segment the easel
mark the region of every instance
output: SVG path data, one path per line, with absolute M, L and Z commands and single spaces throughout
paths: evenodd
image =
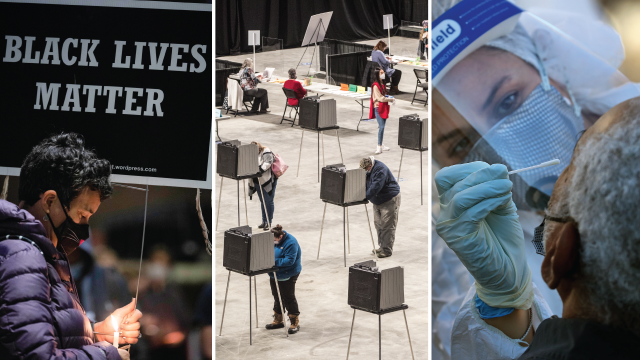
M 428 148 L 423 148 L 419 150 L 415 150 L 421 152 L 420 153 L 420 164 L 421 184 L 421 205 L 423 205 L 423 165 L 422 154 L 423 152 L 428 150 Z M 402 146 L 400 146 L 402 149 L 401 157 L 398 175 L 397 179 L 400 181 L 400 174 L 404 151 L 406 149 L 410 150 L 414 150 L 414 149 L 407 148 Z
M 412 347 L 405 310 L 408 309 L 408 305 L 404 304 L 398 307 L 397 307 L 376 312 L 362 309 L 351 306 L 354 310 L 351 329 L 348 346 L 347 359 L 348 360 L 349 358 L 350 347 L 353 330 L 355 319 L 356 310 L 359 310 L 377 315 L 379 319 L 379 359 L 382 360 L 381 351 L 381 316 L 386 314 L 401 310 L 403 311 L 404 318 L 408 336 L 412 359 L 416 360 L 413 353 Z
M 326 27 L 328 27 L 333 11 L 324 13 L 313 15 L 310 20 L 303 40 L 301 46 L 307 46 L 296 68 L 296 71 L 308 49 L 308 45 L 314 42 L 314 51 L 312 57 L 312 62 L 309 66 L 307 74 L 309 77 L 311 66 L 314 62 L 313 60 L 316 54 L 318 45 L 316 44 L 323 41 L 326 33 Z M 316 65 L 316 73 L 319 73 L 319 61 L 315 61 Z
M 223 311 L 221 321 L 221 325 L 219 333 L 219 336 L 221 336 L 226 306 L 226 303 L 231 273 L 232 271 L 249 277 L 249 314 L 250 319 L 249 323 L 250 335 L 250 345 L 252 345 L 252 325 L 251 290 L 251 277 L 255 278 L 254 279 L 254 288 L 256 320 L 256 328 L 258 328 L 257 290 L 257 286 L 255 276 L 271 272 L 273 272 L 275 280 L 278 296 L 280 303 L 281 311 L 283 318 L 285 335 L 288 337 L 288 332 L 285 319 L 285 315 L 282 300 L 279 289 L 279 287 L 276 272 L 280 269 L 276 267 L 271 268 L 258 271 L 250 272 L 243 273 L 233 269 L 226 268 L 229 272 L 225 294 L 225 298 L 223 307 Z
M 240 197 L 239 184 L 242 179 L 243 185 L 245 208 L 246 223 L 248 226 L 248 214 L 246 198 L 246 194 L 245 179 L 251 179 L 259 176 L 259 174 L 250 175 L 237 177 L 236 178 L 220 175 L 221 179 L 220 189 L 218 203 L 218 211 L 216 217 L 216 230 L 218 227 L 218 222 L 220 213 L 220 209 L 222 189 L 223 181 L 225 177 L 237 181 L 238 218 L 238 226 L 240 226 Z
M 336 130 L 336 134 L 339 146 L 341 158 L 341 161 L 344 162 L 343 159 L 338 131 L 340 127 L 338 126 L 334 126 L 330 127 L 314 129 L 306 129 L 309 130 L 317 131 L 318 135 L 318 182 L 320 182 L 320 145 L 321 141 L 320 138 L 320 134 L 327 130 Z M 301 154 L 305 128 L 303 128 L 300 147 L 298 167 L 296 178 L 299 176 Z M 323 167 L 325 162 L 324 154 L 323 135 L 322 137 L 322 151 Z
M 349 224 L 348 215 L 348 207 L 353 206 L 360 205 L 364 205 L 367 216 L 373 249 L 374 255 L 376 250 L 371 228 L 367 205 L 370 202 L 367 200 L 362 201 L 344 204 L 333 204 L 343 208 L 343 233 L 344 255 L 344 266 L 346 266 L 347 242 L 348 244 L 348 252 L 350 255 L 350 241 L 348 233 Z M 324 222 L 326 211 L 327 201 L 323 200 L 325 203 L 322 221 L 318 249 L 317 260 L 319 260 L 320 249 Z

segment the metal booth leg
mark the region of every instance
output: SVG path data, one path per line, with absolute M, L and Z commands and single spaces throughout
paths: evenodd
M 422 155 L 422 151 L 420 151 L 420 164 L 421 182 L 421 205 L 423 205 L 423 166 Z
M 300 176 L 299 175 L 300 162 L 302 147 L 303 140 L 304 136 L 304 132 L 305 130 L 303 128 L 302 133 L 302 134 L 300 146 L 299 157 L 297 173 L 296 177 Z
M 285 325 L 284 328 L 285 333 L 287 338 L 288 338 L 288 332 L 286 324 L 285 312 L 284 311 L 283 304 L 281 296 L 279 289 L 279 286 L 276 273 L 274 271 L 274 278 L 276 285 L 277 291 L 281 309 L 281 312 L 283 317 L 283 321 Z
M 372 231 L 370 223 L 370 217 L 369 219 L 367 204 L 364 204 L 366 213 L 367 214 L 368 224 L 370 232 L 373 249 L 374 254 L 375 256 L 375 249 L 376 251 L 375 244 L 373 238 Z
M 240 226 L 240 193 L 239 188 L 240 190 L 239 184 L 239 180 L 237 180 L 237 198 L 238 220 L 238 226 Z
M 324 208 L 322 221 L 321 225 L 321 229 L 319 242 L 318 249 L 317 260 L 319 260 L 319 256 L 321 244 L 322 235 L 324 222 L 326 211 L 327 204 L 325 201 L 325 205 Z
M 341 157 L 341 163 L 344 164 L 343 156 L 342 154 L 340 141 L 339 136 L 338 129 L 336 129 L 336 134 L 339 146 L 340 153 Z
M 343 242 L 344 250 L 343 254 L 344 258 L 344 265 L 346 268 L 346 207 L 343 207 Z
M 221 336 L 222 329 L 223 325 L 224 317 L 226 306 L 227 297 L 229 284 L 230 280 L 231 271 L 229 271 L 228 279 L 225 293 L 225 297 L 223 307 L 223 311 L 221 319 L 221 323 L 220 327 L 219 336 Z
M 256 328 L 258 328 L 259 327 L 258 322 L 258 313 L 257 294 L 257 287 L 256 278 L 254 275 L 254 295 L 255 303 L 256 321 Z
M 354 324 L 355 320 L 356 309 L 354 309 L 354 311 L 352 321 L 351 329 L 349 339 L 348 347 L 347 358 L 346 358 L 347 360 L 349 359 L 350 345 L 352 337 L 353 329 Z
M 221 201 L 222 187 L 224 178 L 222 176 L 221 178 L 220 189 L 219 193 L 218 208 L 217 214 L 216 217 L 216 231 L 218 227 L 218 223 L 220 212 L 220 207 Z
M 412 348 L 412 346 L 409 332 L 408 325 L 406 317 L 406 313 L 404 309 L 403 308 L 403 313 L 408 336 L 410 348 L 412 356 L 412 359 L 415 360 Z
M 248 218 L 248 213 L 247 204 L 246 197 L 247 199 L 246 192 L 246 183 L 244 179 L 243 180 L 243 190 L 244 194 L 245 212 L 246 222 L 247 226 L 249 225 Z
M 350 239 L 349 224 L 349 220 L 348 207 L 346 208 L 346 212 L 347 230 L 347 240 L 348 250 L 348 254 L 350 254 Z
M 318 175 L 318 184 L 320 181 L 320 131 L 318 131 L 318 163 L 317 167 Z
M 326 166 L 325 163 L 325 155 L 324 148 L 325 150 L 324 145 L 324 132 L 322 132 L 322 155 L 323 163 L 323 167 Z
M 398 176 L 398 182 L 400 181 L 400 177 L 402 161 L 403 160 L 404 148 L 403 148 L 401 153 L 401 157 L 399 169 Z
M 382 359 L 381 354 L 381 315 L 379 315 L 379 358 L 380 360 Z
M 249 314 L 250 322 L 249 320 L 250 335 L 249 337 L 250 341 L 250 345 L 252 345 L 252 323 L 251 325 L 252 320 L 252 316 L 251 311 L 252 313 L 251 302 L 251 287 L 252 289 L 251 282 L 251 276 L 249 276 Z

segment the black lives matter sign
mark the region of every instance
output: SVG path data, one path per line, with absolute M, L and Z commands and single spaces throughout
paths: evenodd
M 0 38 L 3 42 L 0 66 L 0 126 L 4 150 L 0 154 L 0 167 L 18 168 L 31 148 L 44 138 L 54 133 L 75 132 L 82 134 L 90 148 L 111 162 L 114 174 L 164 179 L 161 183 L 188 187 L 190 181 L 205 181 L 209 172 L 212 110 L 211 69 L 212 62 L 211 5 L 173 4 L 170 9 L 147 8 L 155 3 L 130 1 L 132 7 L 92 6 L 101 2 L 86 2 L 82 5 L 61 5 L 42 3 L 0 3 Z

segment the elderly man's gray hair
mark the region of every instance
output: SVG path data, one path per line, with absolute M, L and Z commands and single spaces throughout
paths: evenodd
M 296 75 L 296 70 L 294 68 L 290 68 L 288 71 L 288 72 L 290 79 L 296 79 L 297 73 Z
M 604 321 L 621 324 L 640 335 L 640 109 L 640 98 L 630 101 L 631 110 L 627 110 L 623 116 L 628 118 L 615 124 L 603 134 L 594 136 L 581 146 L 581 150 L 574 162 L 575 168 L 568 199 L 569 212 L 577 222 L 581 240 L 580 244 L 581 272 L 584 276 L 581 283 L 589 298 L 584 300 L 591 303 Z

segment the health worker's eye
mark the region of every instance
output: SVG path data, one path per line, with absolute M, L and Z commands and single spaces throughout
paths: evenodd
M 509 115 L 514 112 L 517 108 L 518 102 L 518 92 L 513 93 L 509 94 L 502 99 L 497 105 L 494 111 L 495 118 L 498 120 L 503 118 Z

